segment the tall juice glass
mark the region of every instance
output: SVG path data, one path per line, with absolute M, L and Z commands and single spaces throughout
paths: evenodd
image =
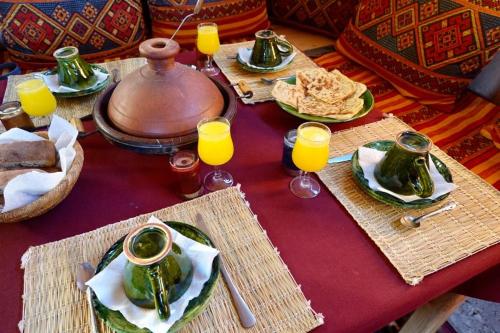
M 234 149 L 230 131 L 230 123 L 226 118 L 222 117 L 213 118 L 202 120 L 197 124 L 198 134 L 198 153 L 201 160 L 206 164 L 214 166 L 215 170 L 206 175 L 204 179 L 204 186 L 209 191 L 214 191 L 226 188 L 233 184 L 233 177 L 229 172 L 221 170 L 219 166 L 228 162 L 233 157 Z
M 43 80 L 39 79 L 30 79 L 19 83 L 16 87 L 16 91 L 20 99 L 21 105 L 24 111 L 31 116 L 48 116 L 54 112 L 57 106 L 55 98 Z
M 320 123 L 312 122 L 308 122 L 299 126 L 297 130 L 297 137 L 295 145 L 292 152 L 292 159 L 294 163 L 301 171 L 300 175 L 296 177 L 291 181 L 290 186 L 291 191 L 297 196 L 301 198 L 312 198 L 318 195 L 320 191 L 320 186 L 318 182 L 310 177 L 309 172 L 316 172 L 321 170 L 327 163 L 329 152 L 329 145 L 331 134 L 330 128 Z
M 203 69 L 199 70 L 207 75 L 212 76 L 216 75 L 220 73 L 219 69 L 213 66 L 213 54 L 219 50 L 220 44 L 219 40 L 217 24 L 213 23 L 200 23 L 197 27 L 197 47 L 199 51 L 207 56 L 207 61 Z

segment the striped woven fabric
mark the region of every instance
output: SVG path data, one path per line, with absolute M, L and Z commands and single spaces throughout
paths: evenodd
M 317 64 L 330 70 L 337 68 L 354 80 L 365 83 L 375 96 L 375 107 L 386 113 L 391 113 L 398 117 L 417 130 L 429 136 L 434 143 L 455 159 L 498 189 L 500 189 L 500 149 L 496 147 L 492 141 L 481 134 L 481 129 L 484 134 L 486 128 L 497 128 L 500 124 L 500 108 L 478 96 L 470 94 L 461 100 L 456 113 L 444 113 L 423 105 L 412 99 L 404 97 L 387 82 L 372 72 L 352 62 L 337 52 L 333 52 L 316 59 Z

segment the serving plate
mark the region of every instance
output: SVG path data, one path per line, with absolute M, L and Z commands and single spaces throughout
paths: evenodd
M 97 82 L 94 86 L 89 88 L 76 91 L 67 92 L 63 92 L 51 91 L 56 96 L 66 98 L 71 98 L 84 96 L 96 93 L 106 88 L 110 81 L 110 76 L 107 70 L 103 67 L 95 64 L 91 64 L 91 68 L 95 71 L 98 71 L 103 74 L 108 74 L 106 78 L 102 80 Z M 57 75 L 57 68 L 56 68 L 43 72 L 39 75 L 43 76 L 41 77 L 46 76 Z
M 220 262 L 219 255 L 213 259 L 211 275 L 198 296 L 190 301 L 182 316 L 167 332 L 172 333 L 177 331 L 202 312 L 207 305 L 214 290 L 220 274 Z M 151 331 L 145 328 L 139 328 L 135 325 L 127 321 L 119 311 L 113 311 L 102 304 L 98 299 L 92 290 L 92 302 L 98 316 L 113 330 L 120 333 L 150 333 Z M 196 227 L 181 222 L 167 221 L 166 224 L 183 235 L 200 243 L 209 246 L 216 248 L 209 237 Z M 122 253 L 123 247 L 124 236 L 112 245 L 104 255 L 96 269 L 96 274 L 103 270 L 109 263 Z
M 290 105 L 277 101 L 276 102 L 282 109 L 292 115 L 297 117 L 308 121 L 312 121 L 324 123 L 340 123 L 347 122 L 366 116 L 370 112 L 371 112 L 374 106 L 374 98 L 370 90 L 367 89 L 361 97 L 364 101 L 363 109 L 359 112 L 350 118 L 346 119 L 339 119 L 327 117 L 316 116 L 298 112 L 296 108 Z M 294 85 L 296 84 L 296 78 L 295 76 L 283 81 L 285 82 Z
M 260 73 L 272 73 L 279 72 L 287 68 L 292 64 L 295 57 L 296 57 L 296 53 L 293 53 L 293 57 L 290 58 L 292 59 L 286 60 L 291 56 L 283 58 L 281 64 L 271 67 L 263 67 L 252 65 L 251 66 L 244 60 L 243 60 L 238 52 L 236 56 L 236 59 L 238 63 L 242 69 L 249 72 Z M 287 62 L 286 65 L 282 63 Z M 250 50 L 251 52 L 251 49 L 247 49 Z
M 406 202 L 390 194 L 383 192 L 371 189 L 368 184 L 368 180 L 364 177 L 364 173 L 359 163 L 358 151 L 356 150 L 352 157 L 352 171 L 354 179 L 359 186 L 369 195 L 375 199 L 384 203 L 403 208 L 415 209 L 427 207 L 435 204 L 445 199 L 450 193 L 444 194 L 434 199 L 424 198 Z M 438 171 L 448 183 L 453 183 L 451 172 L 445 164 L 445 163 L 432 154 L 429 154 Z M 388 140 L 381 140 L 379 141 L 375 141 L 364 145 L 364 147 L 370 148 L 386 152 L 390 150 L 396 142 Z

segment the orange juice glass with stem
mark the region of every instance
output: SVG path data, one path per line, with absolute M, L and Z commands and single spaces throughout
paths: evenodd
M 234 153 L 234 148 L 230 130 L 230 123 L 225 117 L 216 117 L 215 118 L 205 119 L 200 121 L 197 126 L 198 132 L 198 154 L 201 160 L 206 164 L 214 166 L 215 170 L 206 175 L 204 179 L 204 187 L 209 191 L 214 191 L 226 188 L 232 186 L 233 182 L 233 177 L 229 172 L 221 170 L 220 166 L 228 162 L 232 157 Z
M 320 191 L 320 186 L 317 181 L 310 177 L 309 172 L 316 172 L 321 170 L 327 163 L 329 152 L 329 147 L 331 132 L 329 128 L 321 123 L 312 122 L 308 122 L 299 126 L 297 130 L 297 138 L 292 153 L 292 159 L 295 165 L 301 170 L 300 175 L 296 177 L 291 181 L 290 186 L 291 191 L 297 196 L 301 198 L 312 198 L 318 195 Z
M 197 27 L 197 47 L 199 51 L 207 56 L 207 60 L 205 64 L 205 67 L 199 70 L 209 76 L 213 76 L 219 74 L 220 70 L 213 66 L 213 54 L 219 50 L 220 44 L 219 40 L 217 24 L 215 23 L 200 23 Z
M 19 83 L 16 87 L 16 91 L 19 97 L 23 109 L 28 115 L 37 117 L 42 116 L 50 116 L 56 109 L 57 104 L 54 96 L 42 79 L 30 79 Z

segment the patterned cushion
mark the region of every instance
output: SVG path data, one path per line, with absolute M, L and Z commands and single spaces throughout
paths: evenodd
M 468 85 L 470 81 L 493 56 L 500 46 L 500 2 L 495 0 L 361 0 L 355 17 L 338 40 L 337 49 L 345 55 L 373 70 L 393 84 L 405 96 L 418 98 L 422 104 L 432 104 L 444 110 L 450 110 L 457 99 Z
M 201 22 L 217 22 L 220 40 L 226 41 L 243 37 L 252 36 L 256 31 L 267 28 L 269 25 L 265 0 L 205 0 L 201 12 L 197 15 L 189 19 L 183 26 L 176 36 L 175 40 L 184 46 L 189 46 L 194 45 L 196 38 L 196 33 L 197 25 Z M 186 15 L 192 13 L 196 0 L 148 0 L 148 4 L 152 23 L 152 31 L 153 37 L 170 37 L 174 32 L 179 24 Z
M 85 1 L 75 0 L 58 1 L 48 0 L 31 1 L 23 2 L 11 0 L 0 2 L 0 26 L 4 43 L 13 60 L 19 63 L 23 68 L 46 67 L 56 62 L 51 53 L 61 47 L 71 45 L 78 47 L 82 55 L 91 62 L 100 62 L 107 58 L 115 58 L 138 52 L 138 45 L 144 36 L 144 25 L 142 5 L 140 0 L 89 0 Z
M 313 1 L 307 0 L 269 0 L 270 15 L 272 20 L 284 24 L 291 25 L 298 28 L 321 33 L 332 37 L 337 38 L 344 29 L 352 16 L 354 15 L 355 10 L 358 0 L 317 0 Z

